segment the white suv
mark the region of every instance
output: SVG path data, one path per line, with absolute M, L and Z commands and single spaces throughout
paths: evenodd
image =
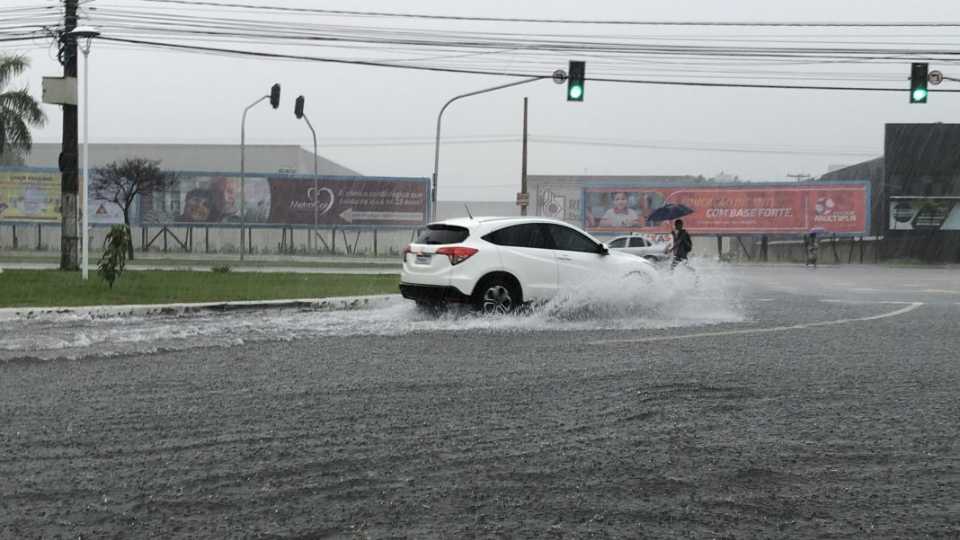
M 638 273 L 650 276 L 654 271 L 652 265 L 644 259 L 623 253 L 612 252 L 603 244 L 584 232 L 561 221 L 540 218 L 509 217 L 505 218 L 460 218 L 429 224 L 416 241 L 404 247 L 400 288 L 402 295 L 422 305 L 432 305 L 450 302 L 467 303 L 486 313 L 504 313 L 513 311 L 524 303 L 547 301 L 561 290 L 574 288 L 588 281 L 621 277 Z

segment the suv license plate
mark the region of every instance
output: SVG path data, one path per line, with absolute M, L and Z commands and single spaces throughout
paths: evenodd
M 431 261 L 431 254 L 416 254 L 415 264 L 425 265 L 429 265 Z

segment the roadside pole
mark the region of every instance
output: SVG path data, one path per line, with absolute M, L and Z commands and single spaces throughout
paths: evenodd
M 529 196 L 527 190 L 527 168 L 528 146 L 528 98 L 524 96 L 523 119 L 523 131 L 522 154 L 521 189 L 520 193 L 523 200 L 520 201 L 521 215 L 526 217 L 527 213 Z

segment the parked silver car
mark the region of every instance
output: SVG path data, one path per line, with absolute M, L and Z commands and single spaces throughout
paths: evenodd
M 611 251 L 617 251 L 634 255 L 653 261 L 661 261 L 670 258 L 670 244 L 666 243 L 654 243 L 644 237 L 636 235 L 616 237 L 607 243 Z

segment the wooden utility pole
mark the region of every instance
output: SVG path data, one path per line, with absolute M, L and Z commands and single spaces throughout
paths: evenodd
M 78 109 L 76 105 L 63 105 L 62 149 L 59 160 L 59 166 L 61 173 L 61 215 L 62 217 L 60 270 L 79 270 L 78 247 L 78 138 Z M 77 18 L 78 0 L 65 0 L 65 9 L 64 32 L 61 36 L 59 59 L 64 68 L 64 79 L 77 78 L 77 46 L 76 37 L 66 35 L 77 27 Z

